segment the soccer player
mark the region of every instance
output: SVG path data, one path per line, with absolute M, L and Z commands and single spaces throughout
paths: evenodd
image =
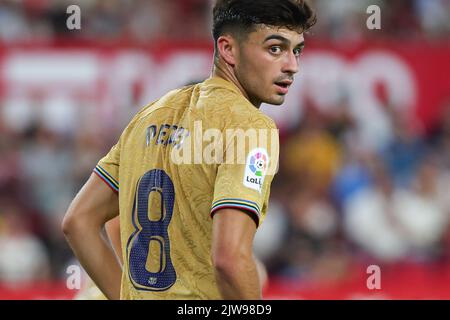
M 263 102 L 281 106 L 299 68 L 299 58 L 304 47 L 304 33 L 316 22 L 315 15 L 309 5 L 301 0 L 218 0 L 213 11 L 213 34 L 215 43 L 214 66 L 211 77 L 201 83 L 172 91 L 141 110 L 127 126 L 117 143 L 104 158 L 100 160 L 93 173 L 73 201 L 66 214 L 62 227 L 68 241 L 83 267 L 109 299 L 262 299 L 262 292 L 252 248 L 255 232 L 265 218 L 271 184 L 278 161 L 278 137 L 272 134 L 276 129 L 275 123 L 258 109 Z M 120 214 L 121 243 L 123 255 L 123 269 L 119 264 L 112 250 L 101 237 L 103 224 Z M 243 136 L 246 143 L 240 144 L 237 140 Z

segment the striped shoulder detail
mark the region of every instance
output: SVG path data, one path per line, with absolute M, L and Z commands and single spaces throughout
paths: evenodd
M 108 172 L 99 165 L 97 165 L 94 169 L 93 171 L 115 192 L 119 192 L 119 185 L 118 181 L 111 176 Z
M 229 208 L 236 209 L 240 210 L 248 214 L 255 222 L 257 227 L 259 226 L 260 214 L 260 209 L 257 203 L 250 201 L 242 199 L 232 198 L 226 198 L 215 201 L 212 205 L 211 212 L 210 214 L 212 218 L 216 212 L 221 209 Z

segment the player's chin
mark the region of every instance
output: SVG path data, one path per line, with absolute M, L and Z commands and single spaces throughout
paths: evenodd
M 273 95 L 269 98 L 266 101 L 266 103 L 273 105 L 282 105 L 284 103 L 285 99 L 285 95 L 283 94 L 276 94 L 274 95 Z

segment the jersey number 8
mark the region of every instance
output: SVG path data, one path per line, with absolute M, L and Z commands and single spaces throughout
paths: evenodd
M 133 209 L 132 222 L 135 230 L 129 239 L 127 245 L 127 253 L 129 269 L 129 277 L 135 287 L 140 290 L 159 291 L 163 291 L 168 289 L 175 283 L 177 276 L 170 257 L 170 243 L 168 233 L 168 227 L 172 217 L 175 199 L 174 185 L 169 176 L 162 170 L 154 169 L 144 174 L 138 182 Z M 157 215 L 157 219 L 152 219 L 149 216 Z M 146 266 L 151 265 L 152 272 Z

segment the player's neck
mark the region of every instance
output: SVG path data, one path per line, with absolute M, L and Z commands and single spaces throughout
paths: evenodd
M 219 63 L 215 64 L 212 71 L 212 76 L 215 77 L 219 77 L 228 81 L 234 84 L 240 91 L 245 98 L 253 104 L 256 108 L 260 108 L 261 102 L 259 101 L 252 101 L 252 100 L 247 93 L 237 78 L 231 67 L 228 65 L 223 65 L 223 64 L 219 62 Z

